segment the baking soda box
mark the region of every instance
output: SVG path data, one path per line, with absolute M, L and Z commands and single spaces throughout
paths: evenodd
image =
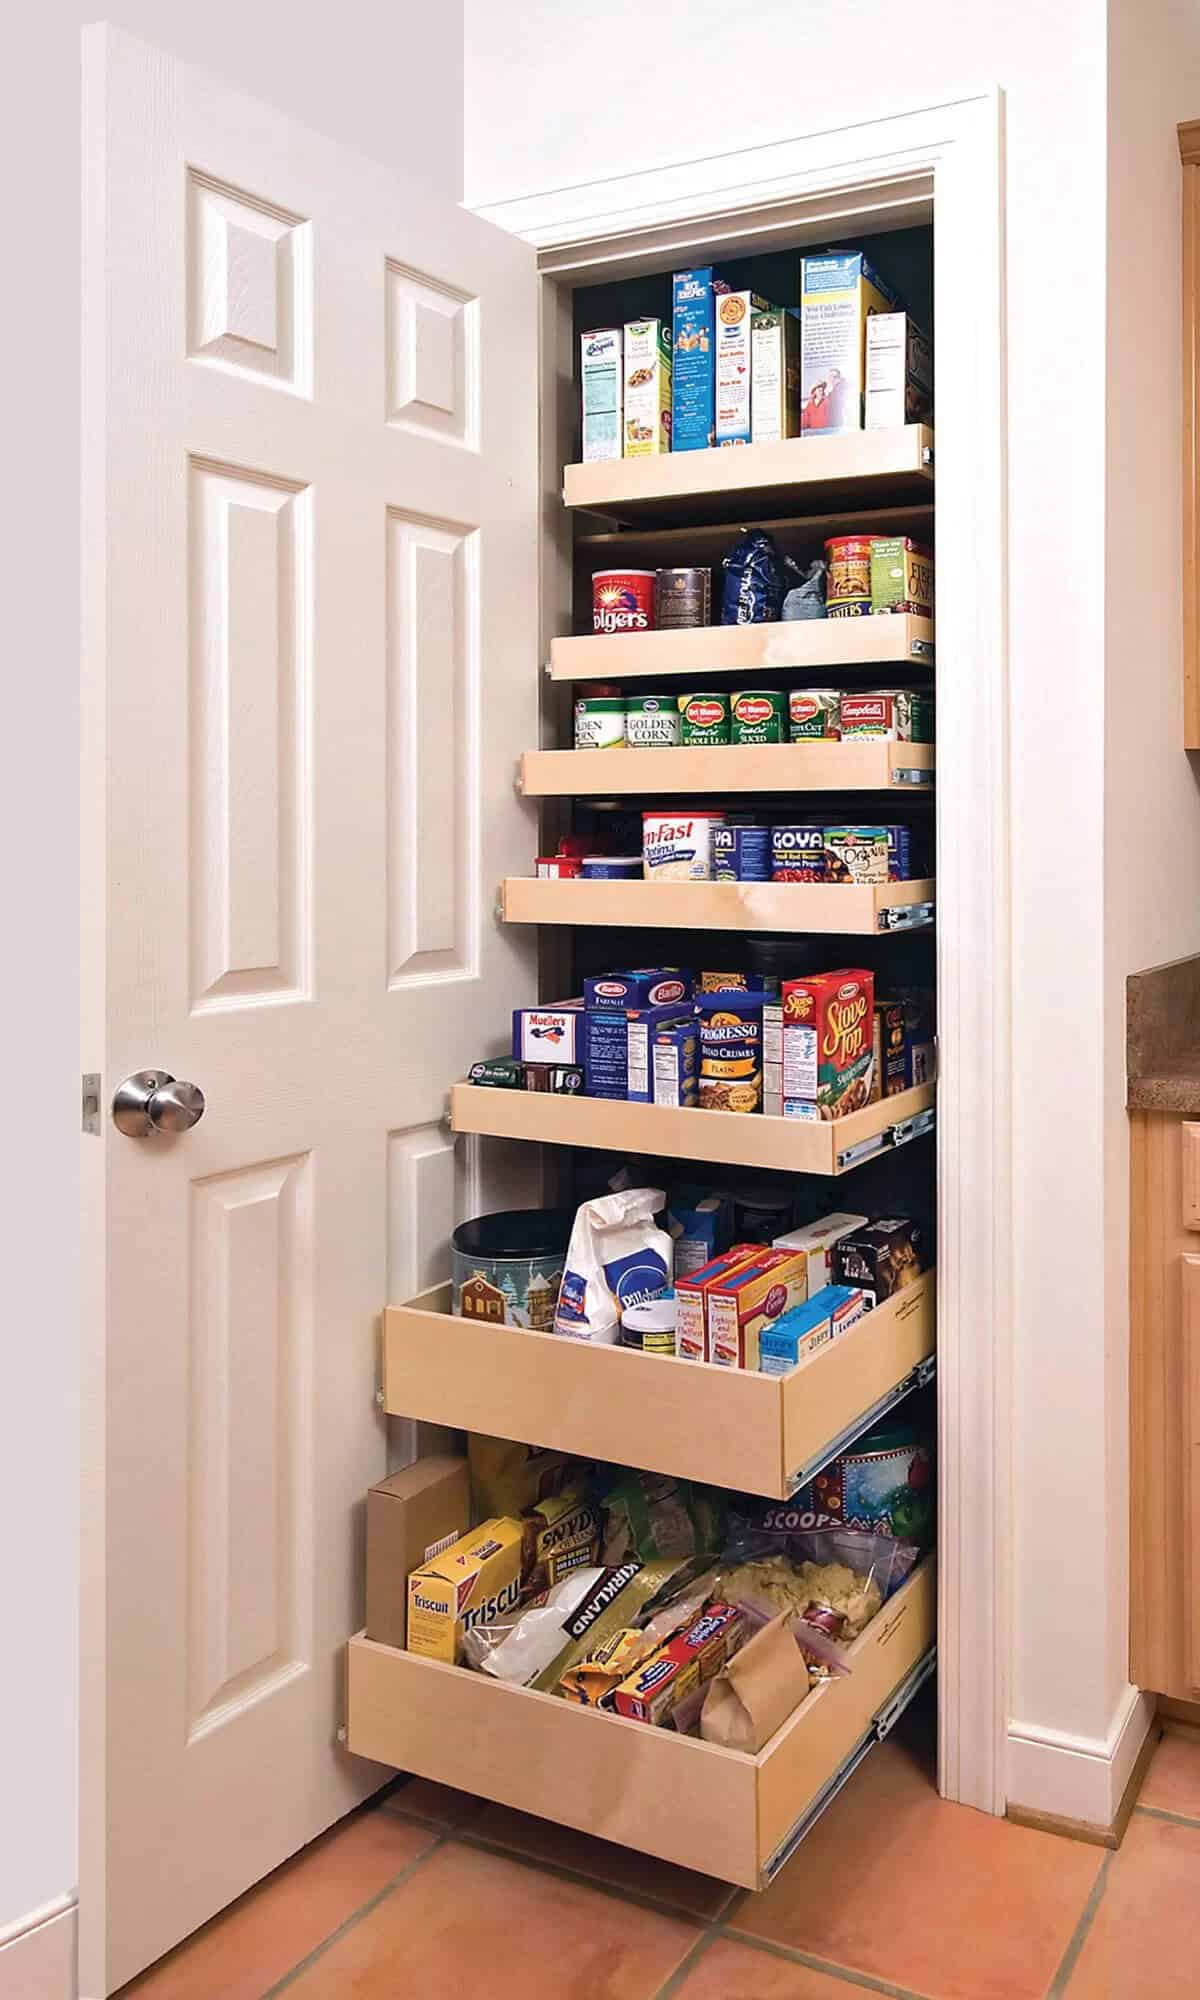
M 678 451 L 706 448 L 714 443 L 715 395 L 716 304 L 718 297 L 730 293 L 729 284 L 710 267 L 700 267 L 673 274 L 671 450 Z
M 714 435 L 717 446 L 745 444 L 751 441 L 751 338 L 753 318 L 757 314 L 770 311 L 769 302 L 747 290 L 727 292 L 716 298 L 715 325 L 715 401 Z
M 899 301 L 860 252 L 828 252 L 802 259 L 801 338 L 801 424 L 803 433 L 832 433 L 863 429 L 867 322 L 871 315 L 893 313 Z
M 624 457 L 664 454 L 671 449 L 671 387 L 672 373 L 670 329 L 664 320 L 646 318 L 624 325 Z

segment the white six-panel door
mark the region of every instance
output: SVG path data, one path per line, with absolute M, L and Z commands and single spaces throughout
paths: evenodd
M 441 1276 L 453 1220 L 533 1194 L 515 1157 L 458 1158 L 441 1123 L 448 1085 L 534 991 L 533 962 L 493 918 L 496 884 L 529 867 L 535 828 L 512 789 L 517 754 L 536 739 L 536 283 L 528 247 L 133 40 L 101 28 L 87 34 L 85 109 L 85 1069 L 102 1071 L 100 1136 L 84 1138 L 86 1233 L 82 1939 L 84 1996 L 109 1992 L 335 1819 L 382 1778 L 339 1749 L 342 1643 L 361 1617 L 363 1491 L 386 1468 L 387 1438 L 374 1402 L 380 1306 Z M 208 1099 L 202 1122 L 176 1137 L 125 1138 L 106 1112 L 117 1082 L 148 1067 L 196 1082 Z

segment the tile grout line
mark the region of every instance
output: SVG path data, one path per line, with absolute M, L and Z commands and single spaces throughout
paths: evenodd
M 690 1976 L 696 1965 L 708 1952 L 720 1934 L 717 1925 L 713 1924 L 699 1935 L 675 1969 L 653 1995 L 651 2000 L 670 2000 L 678 1993 Z
M 1096 1878 L 1047 1993 L 1046 2000 L 1061 2000 L 1066 1993 L 1086 1940 L 1103 1897 L 1109 1871 L 1114 1858 L 1114 1850 L 1107 1850 Z
M 473 1834 L 467 1826 L 450 1829 L 446 1838 L 495 1856 L 593 1890 L 602 1895 L 643 1908 L 652 1913 L 667 1915 L 705 1930 L 717 1928 L 721 1920 L 720 1913 L 710 1917 L 644 1891 L 626 1888 L 610 1883 L 565 1864 L 532 1856 L 483 1835 Z M 729 1896 L 721 1907 L 723 1913 L 738 1889 L 732 1885 Z
M 715 1927 L 721 1935 L 731 1941 L 812 1970 L 857 1989 L 885 1996 L 885 2000 L 931 2000 L 931 1996 L 923 1995 L 915 1990 L 880 1979 L 871 1974 L 845 1967 L 794 1947 L 761 1938 L 721 1922 Z
M 1200 1829 L 1200 1817 L 1175 1812 L 1168 1809 L 1139 1805 L 1134 1808 L 1134 1816 L 1145 1816 L 1170 1823 Z
M 417 1872 L 430 1857 L 444 1845 L 449 1835 L 443 1832 L 393 1878 L 344 1920 L 260 1996 L 260 2000 L 273 2000 L 290 1986 L 329 1950 Z

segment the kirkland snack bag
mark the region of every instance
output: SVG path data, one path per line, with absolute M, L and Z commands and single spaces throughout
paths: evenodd
M 564 1268 L 554 1326 L 555 1334 L 607 1344 L 619 1342 L 621 1310 L 659 1296 L 672 1285 L 673 1251 L 671 1235 L 656 1226 L 655 1217 L 666 1204 L 662 1189 L 643 1188 L 623 1191 L 583 1203 L 577 1211 Z
M 790 559 L 782 558 L 771 536 L 766 531 L 754 529 L 745 532 L 722 559 L 722 603 L 719 623 L 726 625 L 774 621 L 780 618 L 785 591 L 802 580 L 800 571 Z

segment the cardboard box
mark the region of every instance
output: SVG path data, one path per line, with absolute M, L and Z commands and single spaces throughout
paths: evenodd
M 850 1232 L 838 1243 L 833 1255 L 837 1283 L 861 1288 L 869 1306 L 873 1307 L 913 1282 L 925 1268 L 923 1232 L 911 1218 L 889 1218 L 880 1220 L 864 1229 Z
M 368 1489 L 366 1516 L 366 1634 L 369 1639 L 402 1648 L 407 1644 L 406 1608 L 408 1576 L 465 1533 L 470 1523 L 470 1495 L 467 1459 L 440 1455 L 424 1458 Z
M 804 434 L 858 430 L 863 428 L 867 321 L 872 314 L 893 312 L 899 302 L 861 253 L 827 252 L 802 259 L 801 334 L 801 423 Z
M 489 1624 L 516 1604 L 520 1598 L 526 1525 L 520 1518 L 496 1517 L 481 1524 L 410 1574 L 407 1593 L 408 1651 L 453 1665 L 461 1659 L 464 1633 L 477 1624 Z
M 784 1116 L 795 1102 L 817 1107 L 817 1115 L 833 1120 L 863 1108 L 872 1101 L 874 1061 L 874 974 L 861 968 L 846 968 L 783 983 L 781 1078 Z
M 676 1277 L 677 1320 L 676 1343 L 676 1358 L 706 1361 L 710 1358 L 707 1327 L 706 1290 L 763 1255 L 765 1246 L 760 1244 L 740 1244 L 734 1246 L 685 1278 Z
M 695 1017 L 691 1000 L 647 1007 L 607 1008 L 588 1013 L 586 1068 L 587 1095 L 652 1102 L 651 1037 L 661 1027 L 689 1022 Z
M 728 291 L 716 299 L 715 324 L 715 378 L 714 441 L 719 447 L 750 443 L 751 437 L 751 334 L 753 315 L 770 310 L 770 303 L 750 291 Z
M 932 346 L 907 312 L 873 313 L 867 321 L 865 377 L 865 429 L 887 428 L 928 421 L 932 414 Z
M 751 325 L 751 441 L 757 443 L 792 438 L 800 433 L 800 319 L 792 309 L 772 309 L 753 314 Z
M 934 558 L 931 550 L 908 536 L 872 536 L 870 557 L 870 593 L 872 614 L 912 614 L 932 617 L 934 598 Z
M 762 1340 L 761 1372 L 776 1375 L 786 1374 L 801 1361 L 838 1337 L 868 1311 L 868 1302 L 861 1291 L 849 1286 L 829 1285 L 812 1298 L 785 1315 L 764 1332 Z
M 839 1238 L 867 1225 L 868 1217 L 849 1213 L 834 1213 L 786 1233 L 775 1239 L 772 1247 L 803 1253 L 807 1267 L 808 1296 L 813 1297 L 833 1280 L 832 1248 Z
M 683 1700 L 713 1679 L 739 1648 L 745 1633 L 745 1615 L 733 1606 L 714 1601 L 688 1630 L 675 1636 L 645 1660 L 616 1689 L 611 1700 L 615 1712 L 625 1718 L 662 1726 Z
M 731 287 L 709 266 L 674 273 L 673 279 L 672 364 L 672 412 L 671 445 L 673 452 L 706 448 L 714 443 L 715 405 L 715 316 L 717 296 L 728 293 Z
M 583 1001 L 580 997 L 545 1007 L 513 1010 L 512 1057 L 520 1062 L 575 1064 L 586 1062 L 587 1021 Z
M 672 370 L 670 327 L 658 318 L 628 322 L 624 329 L 624 457 L 664 454 L 671 449 L 671 392 Z
M 620 327 L 586 332 L 581 337 L 582 458 L 584 462 L 622 458 L 622 402 L 623 384 L 622 333 Z
M 759 1370 L 759 1341 L 764 1330 L 807 1298 L 807 1259 L 803 1254 L 785 1249 L 772 1249 L 736 1273 L 708 1289 L 706 1300 L 709 1358 L 717 1366 Z

